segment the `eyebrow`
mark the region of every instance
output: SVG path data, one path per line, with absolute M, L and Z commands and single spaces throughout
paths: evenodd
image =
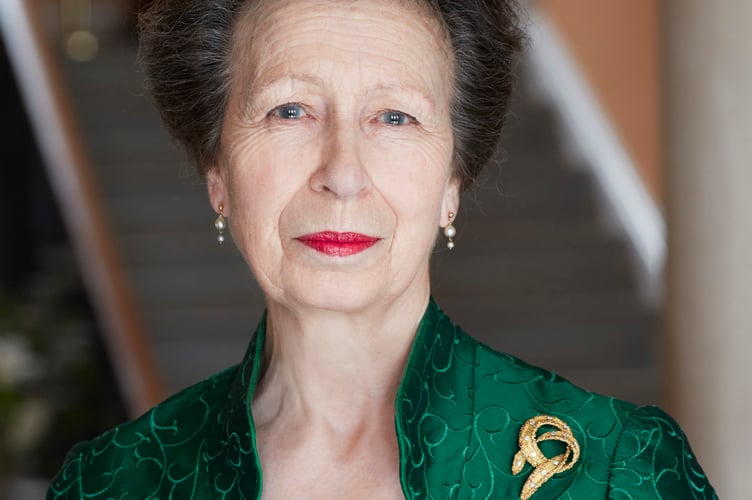
M 242 113 L 253 112 L 254 97 L 265 92 L 270 88 L 283 81 L 300 81 L 310 83 L 320 87 L 324 85 L 323 80 L 312 75 L 294 73 L 296 74 L 285 74 L 277 76 L 273 76 L 262 80 L 257 81 L 253 79 L 243 85 L 239 95 L 239 102 Z
M 279 76 L 274 76 L 253 84 L 247 87 L 248 93 L 260 93 L 277 84 L 282 81 L 299 81 L 312 84 L 321 87 L 325 86 L 324 81 L 320 78 L 313 75 L 302 73 L 296 73 L 292 74 L 287 74 Z
M 318 87 L 325 87 L 326 85 L 323 79 L 313 75 L 305 73 L 294 73 L 268 78 L 247 86 L 243 92 L 243 102 L 249 103 L 253 94 L 260 94 L 282 81 L 298 81 L 311 84 Z M 367 95 L 381 92 L 388 93 L 393 91 L 408 92 L 418 96 L 429 105 L 433 107 L 435 103 L 433 97 L 425 90 L 413 85 L 403 84 L 380 84 L 368 89 Z
M 419 97 L 432 107 L 435 105 L 433 97 L 423 89 L 412 85 L 402 84 L 395 84 L 391 85 L 378 85 L 368 90 L 369 95 L 373 93 L 383 91 L 387 93 L 395 90 L 403 92 L 406 91 Z

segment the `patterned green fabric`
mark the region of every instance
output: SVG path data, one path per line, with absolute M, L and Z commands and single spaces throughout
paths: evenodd
M 518 476 L 511 473 L 512 460 L 518 449 L 518 435 L 523 421 L 542 414 L 558 417 L 569 425 L 581 448 L 581 457 L 572 469 L 551 477 L 531 499 L 716 499 L 716 495 L 692 453 L 684 434 L 672 419 L 656 407 L 642 407 L 587 392 L 550 373 L 477 343 L 449 320 L 432 300 L 421 322 L 396 399 L 395 427 L 400 451 L 400 475 L 406 499 L 519 499 L 523 484 L 533 468 L 528 463 Z M 49 490 L 47 499 L 259 499 L 262 481 L 252 417 L 248 411 L 258 379 L 265 333 L 262 319 L 242 365 L 224 371 L 177 394 L 138 419 L 118 427 L 89 442 L 76 445 Z M 544 442 L 540 448 L 549 457 L 557 453 L 555 442 Z

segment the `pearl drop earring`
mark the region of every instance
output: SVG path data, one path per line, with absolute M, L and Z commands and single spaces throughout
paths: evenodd
M 448 240 L 447 247 L 450 251 L 454 248 L 455 244 L 453 239 L 456 235 L 456 229 L 452 223 L 456 214 L 451 210 L 448 214 L 448 223 L 445 227 L 443 231 Z
M 219 203 L 218 210 L 219 214 L 217 218 L 215 219 L 214 226 L 218 232 L 217 240 L 219 244 L 222 244 L 225 240 L 223 233 L 227 226 L 226 219 L 223 214 L 223 204 Z

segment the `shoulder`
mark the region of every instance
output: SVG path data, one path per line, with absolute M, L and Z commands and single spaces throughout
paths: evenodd
M 628 420 L 623 427 L 617 447 L 613 456 L 609 485 L 612 498 L 632 498 L 639 492 L 638 498 L 688 499 L 718 499 L 714 491 L 698 462 L 683 431 L 671 417 L 659 408 L 652 406 L 645 406 L 630 412 Z
M 684 434 L 676 422 L 659 408 L 652 406 L 639 407 L 631 403 L 588 391 L 551 372 L 531 365 L 513 356 L 496 351 L 464 334 L 459 340 L 459 356 L 472 360 L 475 374 L 474 415 L 481 417 L 488 411 L 512 431 L 511 449 L 517 451 L 519 435 L 524 423 L 541 415 L 555 417 L 567 424 L 580 448 L 579 462 L 571 470 L 563 472 L 543 486 L 552 498 L 567 493 L 576 497 L 640 498 L 689 499 L 715 499 L 714 492 L 692 452 Z M 554 448 L 541 441 L 540 450 L 551 457 Z M 508 463 L 511 455 L 508 450 L 501 460 Z M 544 426 L 538 433 L 538 438 L 547 431 Z M 529 464 L 528 475 L 534 469 Z
M 47 499 L 92 498 L 147 498 L 169 484 L 173 490 L 193 482 L 200 469 L 201 454 L 205 452 L 207 434 L 217 422 L 216 414 L 227 404 L 228 390 L 237 367 L 233 367 L 185 389 L 156 406 L 135 420 L 123 424 L 87 442 L 79 443 L 69 453 L 65 463 L 51 485 L 47 495 Z
M 530 364 L 514 356 L 496 351 L 464 333 L 460 341 L 465 351 L 471 352 L 474 360 L 476 397 L 488 396 L 494 398 L 503 398 L 506 406 L 510 406 L 516 418 L 522 421 L 530 417 L 532 413 L 548 413 L 574 417 L 573 424 L 592 429 L 597 426 L 603 429 L 599 434 L 618 432 L 628 420 L 630 413 L 637 408 L 634 404 L 586 390 L 570 382 L 557 374 Z

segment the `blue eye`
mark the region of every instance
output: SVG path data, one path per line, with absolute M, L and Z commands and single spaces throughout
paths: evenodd
M 393 110 L 390 110 L 383 113 L 380 118 L 383 123 L 390 125 L 396 126 L 405 125 L 411 123 L 415 119 L 407 114 L 402 112 Z
M 270 114 L 275 117 L 287 120 L 294 120 L 302 118 L 306 114 L 304 109 L 300 104 L 293 103 L 280 106 L 274 109 Z

